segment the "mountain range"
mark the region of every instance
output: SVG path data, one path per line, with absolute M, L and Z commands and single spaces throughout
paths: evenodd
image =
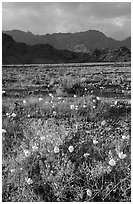
M 2 33 L 2 64 L 29 64 L 48 63 L 59 63 L 78 62 L 85 62 L 90 60 L 89 57 L 90 56 L 86 53 L 80 53 L 72 52 L 68 50 L 58 50 L 54 48 L 50 45 L 46 44 L 41 44 L 33 45 L 31 46 L 24 43 L 19 43 L 14 41 L 12 37 L 6 34 Z
M 28 45 L 25 43 L 16 42 L 12 37 L 4 33 L 2 33 L 2 64 L 30 64 L 57 63 L 77 63 L 82 62 L 80 63 L 87 62 L 105 62 L 130 61 L 131 59 L 131 51 L 127 47 L 123 47 L 113 50 L 103 48 L 101 49 L 96 49 L 88 53 L 76 52 L 75 52 L 68 50 L 60 50 L 56 49 L 50 45 L 48 44 L 44 44 Z
M 100 49 L 107 48 L 111 50 L 117 49 L 123 46 L 127 47 L 127 48 L 131 49 L 131 37 L 126 38 L 125 40 L 119 41 L 112 38 L 108 37 L 103 33 L 99 31 L 95 30 L 89 30 L 84 32 L 70 33 L 57 33 L 42 35 L 34 35 L 34 34 L 30 32 L 26 32 L 19 30 L 12 30 L 10 31 L 3 31 L 3 33 L 10 35 L 17 42 L 22 42 L 27 44 L 28 45 L 44 44 L 48 44 L 55 48 L 55 49 L 62 50 L 66 49 L 71 51 L 78 52 L 88 53 L 96 49 Z

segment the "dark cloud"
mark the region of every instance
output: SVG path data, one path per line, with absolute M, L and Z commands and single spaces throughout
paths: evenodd
M 114 38 L 121 40 L 127 37 L 131 34 L 131 3 L 119 2 L 83 2 L 85 3 L 79 2 L 58 2 L 60 3 L 52 2 L 10 2 L 2 3 L 2 22 L 3 30 L 20 29 L 26 31 L 30 31 L 36 34 L 42 34 L 58 32 L 70 32 L 85 31 L 90 29 L 94 29 L 99 30 L 103 32 L 107 35 Z

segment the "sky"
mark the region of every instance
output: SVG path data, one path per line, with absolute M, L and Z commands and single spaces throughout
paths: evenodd
M 53 2 L 2 2 L 2 30 L 10 30 L 17 29 L 25 31 L 29 31 L 35 34 L 42 34 L 63 32 L 64 33 L 69 32 L 73 33 L 76 32 L 80 32 L 90 30 L 98 30 L 102 32 L 109 37 L 111 37 L 118 40 L 122 40 L 130 36 L 131 36 L 131 2 L 57 2 L 59 3 Z

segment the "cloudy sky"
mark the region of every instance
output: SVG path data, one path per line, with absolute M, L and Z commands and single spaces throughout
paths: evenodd
M 62 2 L 58 3 L 54 2 L 10 2 L 3 2 L 2 5 L 2 29 L 5 30 L 19 29 L 25 31 L 30 31 L 36 34 L 42 34 L 60 32 L 72 32 L 86 31 L 90 29 L 98 30 L 104 32 L 108 36 L 116 39 L 121 40 L 131 35 L 131 3 L 127 2 L 128 3 L 122 2 L 90 2 Z

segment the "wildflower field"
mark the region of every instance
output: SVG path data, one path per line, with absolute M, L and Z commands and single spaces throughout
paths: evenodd
M 107 64 L 74 64 L 42 65 L 14 65 L 2 67 L 2 169 L 2 198 L 3 202 L 100 202 L 131 202 L 131 63 Z

